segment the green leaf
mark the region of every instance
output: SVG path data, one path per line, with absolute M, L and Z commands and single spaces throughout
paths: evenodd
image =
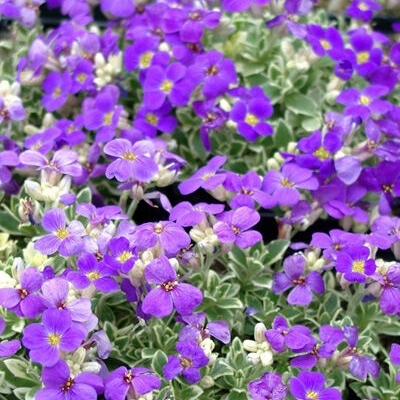
M 315 102 L 309 97 L 302 94 L 296 93 L 298 94 L 291 94 L 286 96 L 284 100 L 284 105 L 295 114 L 299 114 L 308 116 L 312 117 L 316 117 L 318 115 L 317 106 Z
M 321 119 L 317 117 L 313 118 L 310 118 L 304 119 L 301 123 L 302 128 L 306 131 L 309 132 L 311 132 L 321 127 Z
M 89 203 L 91 202 L 92 194 L 90 188 L 87 187 L 83 189 L 77 194 L 77 203 Z
M 243 308 L 243 304 L 239 299 L 235 298 L 230 298 L 228 299 L 219 299 L 217 303 L 217 305 L 219 308 L 228 309 L 232 309 Z
M 179 399 L 188 399 L 192 400 L 199 398 L 203 392 L 203 391 L 200 387 L 196 385 L 191 385 L 193 386 L 188 386 L 186 387 L 178 393 L 176 393 L 176 398 Z
M 36 383 L 38 378 L 35 374 L 31 375 L 28 371 L 29 371 L 33 370 L 29 366 L 28 362 L 16 359 L 10 358 L 12 359 L 8 359 L 4 360 L 4 363 L 7 369 L 12 373 L 13 377 L 15 377 L 34 382 Z
M 279 239 L 272 241 L 267 245 L 267 249 L 268 251 L 266 255 L 263 259 L 264 265 L 267 266 L 271 265 L 278 261 L 278 260 L 282 259 L 283 255 L 289 246 L 290 245 L 290 241 L 285 239 Z
M 291 127 L 282 119 L 279 119 L 278 123 L 275 129 L 275 134 L 273 135 L 273 139 L 275 144 L 278 149 L 282 148 L 286 149 L 287 144 L 291 141 L 293 141 L 294 138 Z
M 1 230 L 4 232 L 11 233 L 9 234 L 20 236 L 26 236 L 26 231 L 21 228 L 25 228 L 24 227 L 20 227 L 20 222 L 14 215 L 7 212 L 1 211 L 0 214 L 0 222 Z
M 164 375 L 163 374 L 162 367 L 167 363 L 168 359 L 166 354 L 160 350 L 157 350 L 152 359 L 151 364 L 152 369 L 160 376 Z

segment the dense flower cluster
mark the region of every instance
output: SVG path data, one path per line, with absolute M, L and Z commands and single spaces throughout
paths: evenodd
M 224 398 L 340 400 L 343 392 L 361 390 L 360 395 L 399 393 L 399 386 L 381 389 L 376 382 L 384 356 L 391 372 L 400 361 L 400 347 L 395 343 L 379 354 L 379 344 L 369 345 L 369 338 L 378 342 L 377 323 L 387 336 L 399 329 L 400 303 L 400 220 L 396 215 L 400 193 L 399 46 L 393 38 L 370 29 L 369 21 L 383 8 L 374 0 L 351 0 L 344 12 L 354 23 L 348 28 L 331 24 L 315 0 L 264 0 L 178 1 L 0 0 L 0 12 L 13 26 L 12 34 L 25 38 L 24 47 L 12 62 L 13 74 L 0 81 L 0 196 L 3 203 L 0 215 L 0 362 L 7 388 L 0 381 L 0 392 L 43 399 L 107 399 Z M 295 234 L 310 227 L 319 217 L 331 218 L 337 225 L 299 243 Z M 52 29 L 41 29 L 40 16 L 44 5 L 68 18 Z M 270 243 L 263 238 L 266 213 L 274 214 L 278 232 Z M 14 374 L 26 384 L 21 368 L 36 375 L 25 392 L 12 379 Z M 95 7 L 107 18 L 104 27 L 93 24 Z M 278 52 L 273 45 L 281 39 L 279 65 L 267 64 Z M 319 78 L 328 91 L 315 87 L 313 79 Z M 367 390 L 356 384 L 369 379 Z M 270 39 L 273 52 L 264 53 Z M 10 66 L 0 59 L 0 70 Z M 254 324 L 254 340 L 248 340 Z

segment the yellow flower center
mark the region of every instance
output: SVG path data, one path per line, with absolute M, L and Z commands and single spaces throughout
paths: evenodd
M 61 388 L 61 389 L 63 392 L 68 391 L 74 386 L 75 382 L 73 378 L 71 377 L 69 377 L 62 387 Z
M 352 263 L 352 272 L 363 273 L 364 273 L 364 266 L 365 264 L 363 260 L 357 260 Z
M 387 194 L 390 194 L 392 191 L 394 187 L 394 184 L 383 184 L 382 187 L 383 192 Z
M 259 123 L 259 119 L 253 114 L 249 113 L 247 113 L 245 118 L 245 122 L 253 127 Z
M 317 395 L 319 394 L 312 390 L 310 390 L 306 392 L 306 399 L 309 400 L 318 400 L 319 396 Z
M 155 114 L 151 113 L 147 113 L 145 118 L 147 122 L 154 126 L 157 125 L 158 121 L 158 117 Z
M 69 236 L 69 234 L 66 228 L 58 228 L 55 233 L 55 234 L 58 238 L 62 240 L 65 239 Z
M 287 187 L 293 187 L 294 185 L 294 183 L 293 183 L 286 177 L 282 179 L 280 183 L 281 183 L 282 186 Z
M 122 157 L 123 158 L 129 161 L 134 161 L 136 159 L 136 155 L 134 153 L 130 152 L 125 152 Z
M 183 357 L 181 357 L 180 362 L 180 363 L 183 368 L 187 368 L 192 366 L 192 364 L 193 364 L 191 360 Z
M 48 343 L 53 346 L 58 346 L 61 340 L 61 335 L 54 333 L 50 333 L 48 336 Z
M 177 282 L 175 281 L 169 281 L 164 283 L 160 286 L 164 289 L 164 291 L 168 292 L 172 291 L 177 284 Z
M 207 173 L 206 173 L 202 176 L 202 180 L 206 180 L 211 177 L 215 175 L 215 173 L 211 172 Z
M 360 104 L 365 105 L 369 105 L 371 102 L 371 98 L 367 96 L 363 95 L 361 95 L 359 99 Z
M 364 63 L 368 61 L 369 61 L 370 55 L 368 52 L 364 51 L 365 52 L 359 52 L 356 57 L 357 59 L 357 63 L 360 64 Z
M 240 233 L 240 229 L 237 227 L 232 225 L 231 228 L 235 235 L 238 235 Z
M 112 118 L 113 114 L 111 111 L 109 112 L 104 115 L 103 122 L 104 125 L 110 125 L 112 121 Z
M 164 230 L 164 228 L 162 224 L 158 223 L 154 226 L 154 232 L 157 234 L 161 234 Z
M 61 94 L 61 90 L 58 86 L 54 91 L 53 93 L 53 97 L 56 98 L 60 96 Z
M 77 78 L 78 82 L 83 83 L 84 83 L 87 77 L 87 75 L 83 73 L 81 73 L 77 75 Z
M 153 57 L 153 53 L 149 51 L 142 54 L 139 59 L 139 67 L 143 69 L 149 67 L 152 59 Z
M 359 10 L 363 11 L 367 11 L 368 10 L 368 6 L 363 2 L 360 2 L 358 6 Z
M 171 92 L 173 86 L 173 82 L 170 80 L 167 79 L 163 81 L 161 85 L 161 89 L 164 93 L 168 93 L 167 94 Z
M 206 75 L 209 76 L 215 75 L 218 74 L 219 70 L 218 69 L 215 65 L 211 66 L 206 70 Z
M 330 157 L 330 153 L 322 146 L 321 145 L 318 149 L 313 152 L 313 155 L 317 157 L 319 159 L 323 161 L 329 159 Z
M 123 380 L 127 383 L 130 383 L 132 381 L 133 377 L 132 371 L 129 371 L 125 373 L 124 376 Z
M 330 50 L 332 47 L 330 43 L 326 40 L 325 39 L 321 39 L 320 42 L 321 46 L 326 50 Z
M 100 278 L 101 276 L 99 272 L 97 271 L 92 271 L 86 274 L 86 276 L 91 280 L 95 280 Z
M 128 260 L 132 257 L 133 257 L 133 254 L 129 251 L 124 251 L 117 257 L 118 261 L 123 262 L 127 261 Z
M 189 13 L 189 18 L 192 20 L 197 21 L 201 20 L 201 16 L 199 12 L 191 12 L 193 13 Z

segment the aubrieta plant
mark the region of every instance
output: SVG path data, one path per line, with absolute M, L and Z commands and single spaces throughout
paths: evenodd
M 0 399 L 105 400 L 279 400 L 400 399 L 400 212 L 400 64 L 399 23 L 392 17 L 400 14 L 397 2 L 370 0 L 329 1 L 307 0 L 0 0 Z M 394 23 L 384 32 L 373 28 L 389 13 Z M 45 19 L 46 9 L 60 13 L 56 23 Z

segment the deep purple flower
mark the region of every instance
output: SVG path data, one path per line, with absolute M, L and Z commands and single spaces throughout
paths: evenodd
M 49 255 L 58 251 L 59 254 L 67 257 L 76 253 L 83 247 L 83 241 L 82 237 L 85 233 L 85 230 L 81 222 L 74 220 L 67 226 L 66 216 L 64 211 L 58 208 L 47 211 L 44 215 L 41 223 L 44 229 L 52 233 L 41 237 L 34 243 L 34 248 L 44 254 Z
M 300 355 L 295 357 L 290 360 L 290 364 L 295 367 L 303 369 L 310 369 L 315 366 L 319 362 L 323 363 L 325 359 L 332 357 L 337 347 L 342 341 L 344 337 L 343 331 L 339 328 L 328 325 L 321 325 L 319 332 L 321 343 L 310 344 L 306 350 L 307 354 Z
M 254 400 L 263 400 L 267 399 L 272 400 L 276 400 L 285 399 L 287 394 L 287 387 L 283 384 L 281 375 L 277 373 L 273 372 L 265 372 L 260 378 L 249 383 L 248 387 L 250 394 Z
M 16 339 L 12 339 L 14 340 L 1 341 L 0 344 L 0 358 L 5 357 L 10 357 L 14 355 L 19 349 L 21 347 L 20 340 Z M 6 323 L 2 317 L 0 317 L 0 336 L 2 335 L 6 327 Z
M 134 264 L 137 259 L 136 251 L 132 247 L 130 241 L 125 237 L 120 237 L 116 238 L 112 238 L 108 244 L 108 248 L 111 254 L 104 254 L 104 261 L 105 265 L 109 266 L 115 271 L 119 270 L 124 273 L 128 273 L 132 268 Z
M 379 374 L 379 364 L 368 356 L 363 355 L 363 351 L 357 348 L 358 340 L 358 328 L 355 326 L 345 325 L 343 329 L 345 339 L 349 346 L 341 351 L 338 357 L 338 362 L 340 363 L 342 358 L 345 365 L 348 364 L 350 372 L 356 377 L 362 380 L 366 380 L 368 372 L 372 377 L 377 378 Z
M 77 265 L 79 270 L 77 271 L 71 271 L 67 273 L 67 278 L 77 289 L 81 290 L 87 288 L 92 284 L 96 289 L 102 292 L 111 292 L 118 289 L 118 283 L 111 277 L 115 272 L 115 270 L 109 267 L 103 262 L 99 262 L 93 254 L 87 253 L 78 259 Z
M 131 398 L 138 398 L 138 395 L 143 395 L 157 389 L 161 386 L 161 381 L 150 369 L 142 367 L 135 367 L 131 369 L 122 366 L 113 371 L 106 378 L 104 383 L 105 387 L 104 397 L 108 400 L 125 400 L 127 395 Z
M 392 343 L 390 350 L 389 357 L 392 363 L 398 365 L 400 365 L 400 345 L 396 343 Z M 400 382 L 400 372 L 398 372 L 396 376 L 396 379 L 399 384 Z
M 310 44 L 314 52 L 319 56 L 323 56 L 327 54 L 335 60 L 338 55 L 338 50 L 343 49 L 343 40 L 341 34 L 337 28 L 332 26 L 325 29 L 321 26 L 316 24 L 311 24 L 307 26 L 307 37 L 305 38 Z
M 300 199 L 300 193 L 298 189 L 316 190 L 319 186 L 317 178 L 314 176 L 312 171 L 301 167 L 293 163 L 286 163 L 281 166 L 281 171 L 271 170 L 265 174 L 262 187 L 265 192 L 273 196 L 273 197 L 277 205 L 291 206 L 295 205 Z
M 229 12 L 242 12 L 247 10 L 253 4 L 260 6 L 267 4 L 272 0 L 222 0 L 221 3 L 223 9 Z
M 103 381 L 101 377 L 93 373 L 87 372 L 82 372 L 76 375 L 71 374 L 69 366 L 65 361 L 61 359 L 54 366 L 47 366 L 43 368 L 41 379 L 45 387 L 36 392 L 35 399 L 40 400 L 46 400 L 50 399 L 55 400 L 79 400 L 83 398 L 86 400 L 96 400 L 103 391 Z
M 286 319 L 281 316 L 276 316 L 272 325 L 272 329 L 268 329 L 265 333 L 265 337 L 270 344 L 272 349 L 280 353 L 284 351 L 287 347 L 297 353 L 302 352 L 304 348 L 306 349 L 309 343 L 315 343 L 315 339 L 311 335 L 310 329 L 302 325 L 294 325 L 293 327 L 289 327 Z
M 207 214 L 217 214 L 221 213 L 224 209 L 224 205 L 220 204 L 199 203 L 195 205 L 185 201 L 179 203 L 171 209 L 169 219 L 172 221 L 176 221 L 178 225 L 184 227 L 198 225 L 207 218 Z
M 163 368 L 163 375 L 166 380 L 170 380 L 174 378 L 180 373 L 191 385 L 197 382 L 202 378 L 198 369 L 208 364 L 209 360 L 202 348 L 198 345 L 196 341 L 183 341 L 177 343 L 176 346 L 179 356 L 172 355 L 168 357 L 168 361 Z
M 293 290 L 289 294 L 287 298 L 288 303 L 292 305 L 300 305 L 305 306 L 310 304 L 312 300 L 312 291 L 318 294 L 323 294 L 325 290 L 324 282 L 320 274 L 316 271 L 312 271 L 306 275 L 306 260 L 303 254 L 298 253 L 285 258 L 283 265 L 284 272 L 280 272 L 274 275 L 272 287 L 272 291 L 277 294 L 280 294 L 284 292 L 288 289 L 294 286 Z
M 144 274 L 147 282 L 156 284 L 157 286 L 147 294 L 143 301 L 142 308 L 143 312 L 161 318 L 171 314 L 174 308 L 182 315 L 186 315 L 191 314 L 196 307 L 202 302 L 203 296 L 201 291 L 196 287 L 186 283 L 182 283 L 178 281 L 177 273 L 170 263 L 167 257 L 161 256 L 154 260 L 147 265 Z
M 318 372 L 300 372 L 298 376 L 290 378 L 289 383 L 290 392 L 296 400 L 325 399 L 323 400 L 341 400 L 342 398 L 340 393 L 338 389 L 332 388 L 325 388 L 325 377 L 322 373 Z
M 237 83 L 237 77 L 234 64 L 231 59 L 223 58 L 223 54 L 217 51 L 209 51 L 198 56 L 193 64 L 189 69 L 188 73 L 189 79 L 192 79 L 194 84 L 203 84 L 202 90 L 206 100 L 215 98 L 227 92 L 231 84 Z
M 29 356 L 32 361 L 49 367 L 55 365 L 60 359 L 62 351 L 70 352 L 76 350 L 86 336 L 86 332 L 78 325 L 73 323 L 69 312 L 65 310 L 53 309 L 48 309 L 43 312 L 42 319 L 42 324 L 38 323 L 29 324 L 25 328 L 23 333 L 22 344 L 29 349 Z
M 20 286 L 18 289 L 10 288 L 0 288 L 0 306 L 6 308 L 20 316 L 28 318 L 36 318 L 45 308 L 43 304 L 42 299 L 37 293 L 40 289 L 43 281 L 43 275 L 36 267 L 28 267 L 22 271 L 20 278 Z
M 371 226 L 371 233 L 365 238 L 369 243 L 381 249 L 388 249 L 393 245 L 400 240 L 400 218 L 391 215 L 389 216 L 384 215 L 379 217 L 374 220 Z
M 12 175 L 9 168 L 7 167 L 13 167 L 18 165 L 19 163 L 18 155 L 13 151 L 10 150 L 0 151 L 0 187 L 5 184 L 9 183 L 12 179 Z
M 335 267 L 337 271 L 343 273 L 346 280 L 350 282 L 357 282 L 361 283 L 366 281 L 366 276 L 372 275 L 375 271 L 376 267 L 374 259 L 369 259 L 370 253 L 370 249 L 365 246 L 353 246 L 346 250 L 347 251 L 340 252 L 337 256 Z
M 177 320 L 185 324 L 179 333 L 179 341 L 183 341 L 194 340 L 199 342 L 211 336 L 219 340 L 223 343 L 226 344 L 230 342 L 231 337 L 228 323 L 225 321 L 210 321 L 205 325 L 206 313 L 198 313 L 196 314 L 179 316 Z
M 70 93 L 71 87 L 71 80 L 70 75 L 68 71 L 62 73 L 55 71 L 49 73 L 42 83 L 42 87 L 45 94 L 42 99 L 42 104 L 46 111 L 50 112 L 54 111 L 58 109 L 64 105 Z
M 226 175 L 223 173 L 218 173 L 219 169 L 226 161 L 226 156 L 215 156 L 209 161 L 207 165 L 199 169 L 189 178 L 180 183 L 178 187 L 181 194 L 186 195 L 191 193 L 195 191 L 200 187 L 208 190 L 216 189 L 215 188 L 224 182 Z
M 244 206 L 232 211 L 225 212 L 218 216 L 218 222 L 213 227 L 213 229 L 221 243 L 226 244 L 231 244 L 235 243 L 239 248 L 247 248 L 262 240 L 262 235 L 257 231 L 248 229 L 259 223 L 260 217 L 259 213 L 253 209 Z
M 383 8 L 379 3 L 373 0 L 353 0 L 346 9 L 346 15 L 347 15 L 355 19 L 360 19 L 364 22 L 367 22 L 371 20 L 375 11 L 379 11 Z
M 166 68 L 156 65 L 149 67 L 146 73 L 146 77 L 143 84 L 144 96 L 143 100 L 146 107 L 151 110 L 158 110 L 163 104 L 167 98 L 173 106 L 183 106 L 188 103 L 193 86 L 190 80 L 186 79 L 186 72 L 187 68 L 182 64 L 178 62 L 174 62 Z
M 89 91 L 95 88 L 94 81 L 94 67 L 93 63 L 85 59 L 79 59 L 75 64 L 71 73 L 72 82 L 71 87 L 71 93 L 74 94 L 78 93 L 80 91 Z
M 264 121 L 273 114 L 273 109 L 269 98 L 266 97 L 261 87 L 255 86 L 249 91 L 250 99 L 240 99 L 235 102 L 230 112 L 230 119 L 236 123 L 239 134 L 249 141 L 255 141 L 259 135 L 264 136 L 270 136 L 273 132 L 271 125 Z
M 107 167 L 106 176 L 109 179 L 115 177 L 118 181 L 123 182 L 132 179 L 144 182 L 149 182 L 158 171 L 158 166 L 153 157 L 155 149 L 151 141 L 145 140 L 140 140 L 133 144 L 127 139 L 120 138 L 107 143 L 104 147 L 104 153 L 108 155 L 117 158 Z

